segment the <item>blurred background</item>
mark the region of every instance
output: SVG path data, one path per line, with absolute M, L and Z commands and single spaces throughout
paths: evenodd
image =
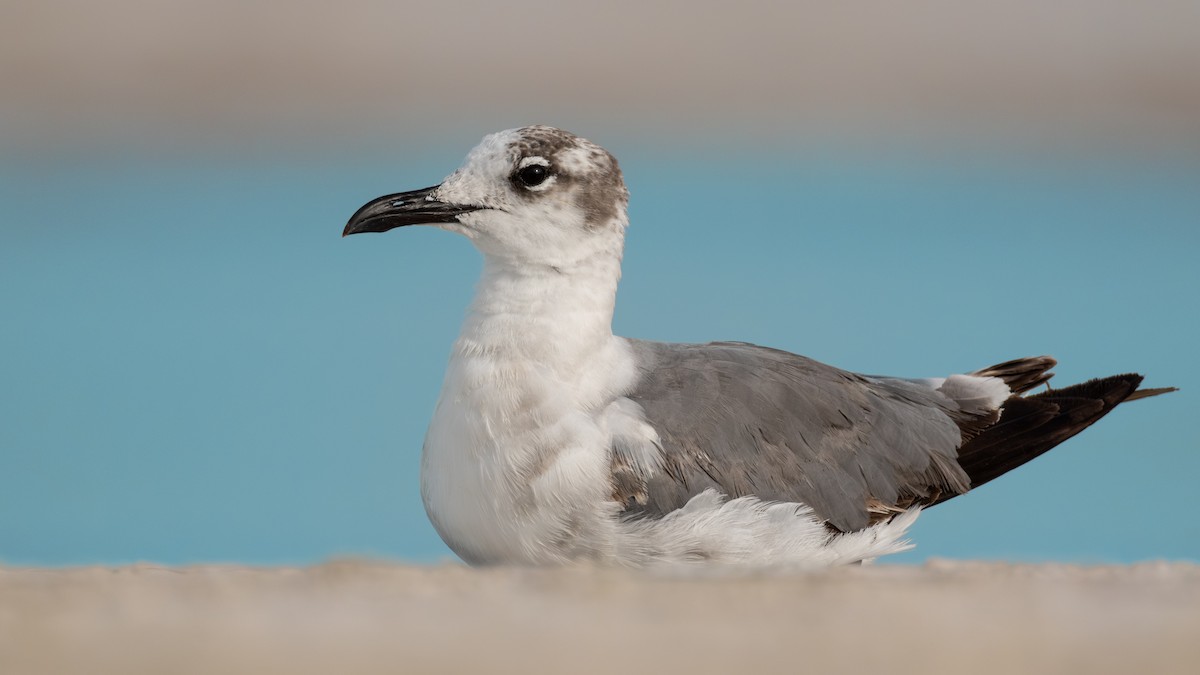
M 359 205 L 380 194 L 438 183 L 485 133 L 535 122 L 564 127 L 608 147 L 620 159 L 632 194 L 632 219 L 615 327 L 623 335 L 675 341 L 744 340 L 795 351 L 854 371 L 918 377 L 968 371 L 1014 357 L 1050 353 L 1061 360 L 1056 385 L 1129 370 L 1148 374 L 1147 386 L 1182 386 L 1178 394 L 1129 405 L 1028 467 L 925 514 L 911 533 L 919 548 L 892 561 L 939 557 L 1096 562 L 1200 558 L 1200 527 L 1193 515 L 1200 462 L 1196 410 L 1200 231 L 1200 2 L 770 2 L 438 3 L 191 0 L 0 0 L 0 562 L 23 565 L 156 562 L 308 563 L 350 554 L 422 562 L 453 558 L 424 518 L 417 478 L 421 440 L 481 260 L 465 240 L 421 228 L 341 241 L 341 227 Z

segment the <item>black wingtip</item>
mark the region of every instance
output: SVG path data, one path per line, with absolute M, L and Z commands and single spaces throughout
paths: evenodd
M 1123 402 L 1170 392 L 1176 388 L 1137 389 L 1144 377 L 1134 372 L 1084 382 L 1059 389 L 1051 389 L 1027 396 L 1010 398 L 1003 404 L 998 422 L 964 443 L 959 450 L 958 462 L 971 478 L 971 487 L 977 487 L 1032 460 L 1087 428 Z

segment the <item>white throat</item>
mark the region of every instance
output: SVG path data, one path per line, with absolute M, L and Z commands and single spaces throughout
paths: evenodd
M 612 339 L 611 326 L 621 259 L 606 250 L 565 269 L 542 265 L 531 265 L 494 256 L 486 256 L 480 283 L 451 358 L 486 356 L 497 358 L 529 359 L 558 376 L 570 378 L 586 360 L 592 357 Z

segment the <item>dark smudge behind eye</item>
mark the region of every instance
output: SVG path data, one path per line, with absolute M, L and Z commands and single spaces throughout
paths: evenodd
M 513 144 L 514 162 L 518 162 L 524 157 L 536 156 L 547 158 L 550 162 L 550 172 L 558 179 L 553 189 L 573 190 L 578 204 L 585 214 L 585 220 L 587 228 L 596 228 L 605 225 L 618 215 L 619 210 L 627 206 L 628 196 L 617 160 L 602 148 L 559 129 L 542 126 L 531 126 L 519 130 L 521 139 Z M 574 175 L 564 172 L 555 160 L 558 154 L 573 148 L 581 148 L 587 151 L 589 162 L 598 168 L 584 176 Z M 535 199 L 542 193 L 519 189 L 517 193 L 527 199 Z

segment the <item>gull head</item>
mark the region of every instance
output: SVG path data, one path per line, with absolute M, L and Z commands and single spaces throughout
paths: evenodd
M 600 146 L 562 130 L 545 126 L 530 126 L 491 134 L 469 153 L 462 167 L 434 187 L 386 195 L 364 205 L 350 219 L 342 235 L 387 231 L 400 226 L 426 224 L 465 235 L 486 255 L 520 264 L 545 265 L 560 268 L 611 252 L 620 257 L 627 217 L 628 194 L 616 159 Z

